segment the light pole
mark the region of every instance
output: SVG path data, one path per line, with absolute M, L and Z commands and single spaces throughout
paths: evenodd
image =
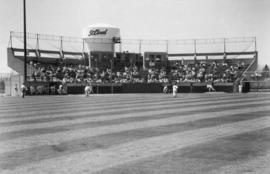
M 24 15 L 23 14 L 24 18 L 24 23 L 23 21 L 24 29 L 24 83 L 27 82 L 27 48 L 26 33 L 26 0 L 24 0 L 23 3 L 23 9 L 24 7 L 23 11 Z

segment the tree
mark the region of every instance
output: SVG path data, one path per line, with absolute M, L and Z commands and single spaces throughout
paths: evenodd
M 262 71 L 262 77 L 265 78 L 269 78 L 270 74 L 269 73 L 269 68 L 267 64 L 266 64 Z

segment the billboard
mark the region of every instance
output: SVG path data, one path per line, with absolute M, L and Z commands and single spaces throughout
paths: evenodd
M 84 28 L 82 33 L 82 37 L 87 44 L 90 51 L 95 51 L 110 52 L 114 52 L 114 45 L 116 40 L 120 38 L 120 29 L 114 26 L 106 24 L 94 24 Z

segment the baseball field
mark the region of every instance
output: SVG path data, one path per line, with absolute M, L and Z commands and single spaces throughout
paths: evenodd
M 87 174 L 91 173 L 100 174 L 204 174 L 212 173 L 221 174 L 232 173 L 236 174 L 243 173 L 269 174 L 270 167 L 270 93 L 229 94 L 225 93 L 205 93 L 203 94 L 178 94 L 178 98 L 174 98 L 169 94 L 95 94 L 88 97 L 81 95 L 53 96 L 27 96 L 23 99 L 19 97 L 0 97 L 0 174 Z

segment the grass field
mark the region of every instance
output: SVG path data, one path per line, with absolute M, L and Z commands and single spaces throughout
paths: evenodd
M 24 99 L 17 97 L 0 97 L 0 173 L 29 174 L 87 174 L 91 173 L 100 174 L 173 174 L 236 173 L 270 173 L 270 94 L 264 93 L 233 94 L 217 93 L 206 93 L 204 94 L 179 94 L 177 98 L 172 98 L 171 94 L 108 94 L 104 95 L 98 94 L 87 97 L 81 95 L 59 96 L 28 96 Z

